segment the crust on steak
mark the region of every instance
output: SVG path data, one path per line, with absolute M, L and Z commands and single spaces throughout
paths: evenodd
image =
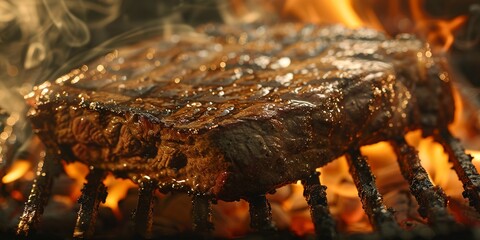
M 285 24 L 273 26 L 240 26 L 207 25 L 197 29 L 198 40 L 185 35 L 175 35 L 117 49 L 74 70 L 52 82 L 47 82 L 37 87 L 28 97 L 32 107 L 31 116 L 33 125 L 42 140 L 58 147 L 66 161 L 77 161 L 113 172 L 120 177 L 128 177 L 135 181 L 154 178 L 163 190 L 181 190 L 199 194 L 212 195 L 219 199 L 232 200 L 273 191 L 277 187 L 305 178 L 318 168 L 342 155 L 349 147 L 374 143 L 400 135 L 410 130 L 444 126 L 452 120 L 453 106 L 449 84 L 438 77 L 442 71 L 431 57 L 425 57 L 429 47 L 412 36 L 389 39 L 379 32 L 369 29 L 352 30 L 339 26 L 322 26 Z M 446 114 L 438 114 L 442 107 Z M 433 106 L 424 106 L 429 100 Z

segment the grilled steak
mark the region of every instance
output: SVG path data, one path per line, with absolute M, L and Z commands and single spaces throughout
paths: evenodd
M 411 36 L 406 35 L 391 39 L 376 31 L 368 29 L 353 30 L 338 26 L 322 26 L 285 24 L 273 26 L 241 26 L 205 25 L 190 33 L 153 39 L 117 49 L 51 82 L 37 86 L 29 96 L 32 122 L 37 133 L 48 146 L 57 148 L 65 160 L 82 162 L 91 166 L 111 171 L 120 177 L 127 177 L 135 181 L 154 179 L 162 190 L 181 190 L 229 201 L 274 191 L 277 187 L 308 177 L 316 169 L 342 155 L 350 148 L 402 136 L 409 130 L 423 129 L 426 135 L 434 129 L 444 128 L 453 119 L 453 102 L 447 76 L 433 59 L 427 45 Z

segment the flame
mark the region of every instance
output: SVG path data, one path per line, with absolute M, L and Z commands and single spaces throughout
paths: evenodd
M 300 21 L 319 24 L 324 23 L 341 23 L 351 28 L 370 27 L 389 33 L 410 32 L 424 37 L 434 49 L 447 52 L 454 40 L 454 32 L 466 22 L 466 16 L 460 16 L 450 19 L 439 19 L 429 15 L 421 8 L 425 5 L 423 0 L 393 1 L 370 0 L 360 3 L 355 0 L 284 0 L 277 3 L 284 3 L 278 9 L 282 15 L 295 18 Z M 321 172 L 320 181 L 328 187 L 327 192 L 330 208 L 333 215 L 342 222 L 347 224 L 346 230 L 352 232 L 364 232 L 373 230 L 363 211 L 346 159 L 343 155 L 317 171 Z M 420 130 L 406 134 L 407 142 L 418 150 L 422 165 L 427 171 L 432 182 L 436 185 L 442 187 L 448 196 L 461 198 L 462 186 L 454 172 L 442 147 L 431 138 L 422 138 Z M 406 184 L 400 173 L 394 152 L 388 142 L 380 142 L 375 144 L 362 147 L 360 152 L 367 157 L 380 190 L 384 194 L 388 185 Z M 299 183 L 292 185 L 292 196 L 281 204 L 281 209 L 291 216 L 291 230 L 300 235 L 313 232 L 313 224 L 308 213 L 301 213 L 294 207 L 300 201 L 305 201 L 303 197 L 303 188 Z M 119 202 L 135 184 L 129 180 L 116 178 L 110 173 L 104 180 L 108 193 L 104 206 L 110 207 L 119 220 L 122 216 L 119 207 Z M 81 163 L 76 162 L 64 166 L 66 173 L 75 180 L 71 197 L 75 201 L 80 195 L 89 168 Z M 60 31 L 71 32 L 67 37 L 77 41 L 70 41 L 80 46 L 89 37 L 87 32 L 68 31 L 69 28 L 62 27 L 59 21 L 64 20 L 74 25 L 84 25 L 65 11 L 61 15 L 49 13 Z M 458 92 L 454 90 L 455 106 L 455 122 L 448 127 L 459 136 L 468 136 L 468 130 L 464 126 L 463 103 Z M 27 69 L 37 65 L 46 58 L 44 51 L 49 47 L 43 43 L 30 43 L 25 64 Z M 24 176 L 32 167 L 30 161 L 14 161 L 11 168 L 2 179 L 2 183 L 10 183 Z M 242 21 L 252 22 L 262 17 L 262 11 L 251 11 L 240 1 L 232 0 L 236 12 L 245 12 Z M 229 206 L 222 209 L 226 215 L 235 216 L 243 221 L 248 215 L 247 202 L 238 202 L 236 207 Z M 386 17 L 393 18 L 387 23 L 380 21 L 379 8 L 374 8 L 375 3 L 386 7 Z M 473 164 L 480 170 L 480 150 L 467 150 L 474 157 Z M 13 77 L 18 74 L 19 69 L 12 65 L 6 72 Z M 23 198 L 18 191 L 13 191 L 12 196 L 18 199 Z M 59 201 L 67 203 L 69 199 L 54 196 Z M 403 3 L 407 3 L 407 9 L 402 8 Z M 49 86 L 43 86 L 46 92 Z M 226 22 L 235 22 L 233 19 Z
M 464 129 L 465 124 L 464 124 L 466 120 L 464 114 L 464 105 L 463 100 L 458 90 L 454 87 L 452 92 L 455 106 L 454 121 L 449 127 L 450 130 L 459 130 Z
M 108 195 L 105 201 L 104 206 L 111 208 L 113 212 L 118 218 L 122 217 L 119 209 L 118 202 L 126 196 L 128 189 L 135 186 L 135 185 L 132 181 L 124 179 L 119 179 L 115 178 L 112 174 L 109 174 L 104 181 L 104 183 L 107 188 Z M 75 200 L 79 198 L 81 194 L 81 189 L 84 187 L 85 179 L 89 171 L 87 166 L 82 163 L 76 162 L 64 165 L 65 171 L 69 177 L 75 180 L 75 184 L 71 187 L 73 188 L 72 194 L 70 197 Z
M 478 172 L 479 171 L 480 173 L 480 151 L 478 150 L 467 150 L 465 151 L 473 157 L 473 160 L 472 161 Z
M 349 173 L 349 169 L 348 164 L 346 158 L 342 156 L 323 167 L 319 169 L 320 173 L 320 181 L 325 185 L 329 186 L 328 191 L 332 194 L 337 194 L 340 196 L 354 198 L 358 197 L 358 193 L 351 176 Z
M 354 185 L 348 170 L 348 165 L 344 156 L 342 156 L 320 169 L 321 175 L 321 183 L 327 186 L 327 195 L 331 213 L 346 225 L 343 230 L 349 232 L 370 232 L 372 228 L 367 219 L 358 196 L 357 190 Z M 418 130 L 407 133 L 405 137 L 408 143 L 417 149 L 420 160 L 422 165 L 426 170 L 433 184 L 442 187 L 446 194 L 455 199 L 462 200 L 462 186 L 455 172 L 451 168 L 451 164 L 448 160 L 448 156 L 441 145 L 434 141 L 432 137 L 422 138 L 422 132 Z M 408 184 L 401 174 L 397 161 L 397 158 L 391 146 L 388 142 L 381 142 L 361 147 L 362 154 L 367 157 L 373 173 L 376 177 L 376 182 L 380 192 L 385 196 L 391 191 L 393 185 L 394 188 L 404 187 L 408 189 Z M 478 170 L 480 168 L 480 151 L 466 150 L 475 157 L 473 161 Z M 302 232 L 300 228 L 294 231 Z M 292 226 L 296 222 L 292 221 Z
M 450 19 L 442 19 L 431 16 L 423 9 L 424 1 L 410 0 L 406 1 L 396 0 L 386 2 L 380 1 L 359 2 L 354 0 L 324 1 L 320 0 L 285 0 L 282 14 L 303 22 L 316 23 L 340 23 L 352 28 L 365 27 L 371 27 L 395 35 L 402 32 L 414 33 L 424 38 L 436 52 L 446 52 L 454 42 L 454 31 L 463 25 L 466 21 L 466 16 L 460 16 Z M 332 214 L 343 222 L 348 224 L 346 231 L 366 232 L 371 230 L 359 200 L 357 190 L 349 173 L 346 159 L 342 156 L 318 170 L 321 174 L 320 179 L 322 183 L 328 187 L 327 192 L 329 204 Z M 442 187 L 448 196 L 461 199 L 461 183 L 452 169 L 448 157 L 442 146 L 431 138 L 422 138 L 422 131 L 412 131 L 405 136 L 408 143 L 417 149 L 422 165 L 426 170 L 433 184 Z M 394 151 L 388 142 L 381 142 L 368 146 L 361 147 L 361 153 L 367 157 L 373 173 L 376 177 L 380 192 L 385 194 L 389 186 L 404 186 L 408 188 L 408 184 L 401 174 Z M 454 88 L 455 114 L 455 121 L 448 128 L 458 136 L 468 136 L 468 130 L 465 126 L 466 117 L 462 115 L 464 107 L 459 93 Z M 474 157 L 474 164 L 480 168 L 480 151 L 469 151 Z M 302 232 L 301 228 L 295 227 L 294 231 Z M 299 220 L 292 221 L 292 227 L 297 222 L 303 222 Z
M 354 8 L 351 0 L 322 1 L 302 0 L 287 0 L 284 5 L 283 13 L 287 15 L 291 15 L 299 19 L 304 22 L 317 23 L 342 23 L 349 27 L 355 28 L 368 25 L 368 24 L 364 22 L 356 12 Z
M 107 188 L 108 194 L 105 202 L 103 205 L 111 208 L 113 212 L 117 218 L 121 218 L 122 216 L 120 212 L 119 205 L 119 200 L 124 199 L 129 189 L 136 186 L 131 180 L 115 178 L 112 174 L 109 174 L 104 182 Z
M 322 0 L 285 0 L 282 6 L 282 14 L 287 17 L 290 17 L 302 22 L 315 23 L 340 23 L 352 28 L 365 27 L 369 27 L 395 35 L 402 32 L 407 32 L 414 33 L 422 37 L 436 50 L 444 52 L 450 48 L 454 41 L 454 32 L 466 23 L 468 17 L 464 15 L 455 17 L 451 19 L 443 19 L 436 17 L 430 16 L 425 9 L 425 2 L 422 0 L 410 0 L 406 1 L 394 0 L 386 2 L 373 0 L 369 1 L 343 0 L 332 1 Z
M 430 16 L 424 11 L 422 9 L 423 4 L 424 6 L 424 1 L 418 0 L 409 0 L 409 4 L 411 12 L 413 18 L 416 23 L 416 34 L 425 34 L 427 42 L 428 42 L 434 46 L 436 46 L 442 51 L 447 51 L 453 43 L 454 39 L 453 31 L 457 29 L 461 26 L 466 22 L 467 18 L 466 16 L 458 16 L 450 20 L 436 19 Z
M 30 161 L 24 160 L 15 160 L 6 175 L 2 178 L 2 182 L 3 184 L 7 184 L 13 182 L 17 180 L 26 174 L 31 169 L 32 165 Z
M 81 194 L 81 190 L 83 187 L 85 182 L 85 178 L 87 175 L 89 171 L 87 166 L 82 163 L 78 162 L 72 162 L 74 163 L 65 164 L 64 162 L 64 169 L 67 175 L 71 178 L 75 180 L 75 182 L 72 187 L 71 199 L 74 201 L 79 198 Z

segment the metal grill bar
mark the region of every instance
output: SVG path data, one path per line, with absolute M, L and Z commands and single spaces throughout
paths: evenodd
M 435 139 L 442 145 L 449 156 L 449 161 L 453 163 L 453 167 L 463 185 L 464 190 L 463 195 L 464 197 L 469 199 L 470 205 L 474 207 L 480 213 L 480 176 L 477 171 L 475 167 L 472 163 L 472 159 L 473 159 L 470 155 L 465 153 L 465 150 L 459 140 L 451 135 L 451 133 L 446 129 L 445 129 L 435 136 Z
M 212 216 L 211 211 L 211 197 L 203 195 L 193 195 L 192 205 L 193 227 L 194 231 L 203 234 L 209 234 L 213 228 L 213 225 L 211 219 Z
M 362 156 L 358 149 L 351 149 L 346 156 L 349 166 L 349 171 L 352 176 L 364 209 L 369 219 L 375 230 L 379 231 L 382 236 L 387 237 L 394 236 L 399 231 L 399 227 L 395 220 L 391 211 L 387 209 L 383 202 L 383 198 L 377 188 L 374 177 L 366 160 L 366 157 Z
M 249 211 L 251 219 L 250 225 L 253 230 L 260 231 L 270 231 L 275 230 L 274 224 L 273 224 L 272 220 L 271 207 L 268 201 L 264 195 L 257 195 L 259 196 L 252 197 L 248 199 L 249 205 Z
M 454 219 L 448 212 L 446 208 L 448 202 L 447 197 L 441 188 L 434 186 L 430 180 L 427 172 L 422 166 L 416 150 L 407 144 L 403 137 L 395 140 L 396 141 L 391 141 L 398 159 L 398 163 L 403 177 L 408 181 L 410 189 L 419 204 L 419 212 L 422 217 L 427 218 L 428 222 L 437 232 L 442 231 L 456 225 Z
M 24 211 L 20 219 L 20 221 L 17 227 L 17 235 L 23 236 L 27 236 L 35 231 L 38 224 L 40 216 L 43 214 L 44 208 L 48 201 L 51 191 L 53 180 L 61 171 L 58 156 L 51 151 L 47 151 L 43 160 L 38 163 L 37 176 L 34 181 L 32 187 L 28 200 L 25 205 Z
M 139 196 L 137 206 L 134 217 L 135 229 L 135 233 L 141 237 L 147 239 L 151 237 L 152 226 L 153 222 L 153 209 L 155 198 L 154 193 L 157 188 L 156 182 L 149 180 L 145 180 L 139 183 Z
M 78 212 L 78 215 L 74 232 L 74 238 L 92 238 L 94 233 L 96 219 L 98 213 L 98 209 L 100 202 L 104 203 L 107 195 L 107 190 L 103 182 L 106 176 L 106 172 L 102 170 L 96 169 L 92 169 L 86 178 L 87 182 L 84 186 L 82 190 L 82 194 L 78 201 L 80 205 L 80 208 Z
M 315 229 L 315 233 L 319 239 L 334 239 L 336 236 L 336 231 L 335 222 L 330 213 L 328 206 L 326 194 L 326 186 L 321 185 L 318 171 L 306 179 L 301 181 L 304 187 L 304 192 L 303 194 L 310 208 L 310 212 Z

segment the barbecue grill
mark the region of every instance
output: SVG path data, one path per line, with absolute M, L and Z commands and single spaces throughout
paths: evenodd
M 420 160 L 418 152 L 405 138 L 406 132 L 421 129 L 424 137 L 431 137 L 442 146 L 463 186 L 463 194 L 474 211 L 480 212 L 480 177 L 469 154 L 447 127 L 453 120 L 453 97 L 448 73 L 431 46 L 408 35 L 401 35 L 393 39 L 369 28 L 351 30 L 342 26 L 290 24 L 274 25 L 241 25 L 205 24 L 195 29 L 173 34 L 168 28 L 162 28 L 162 36 L 148 36 L 149 41 L 135 41 L 135 45 L 122 43 L 120 48 L 103 47 L 90 51 L 103 57 L 81 62 L 67 74 L 38 85 L 26 97 L 32 109 L 29 113 L 35 132 L 45 144 L 45 152 L 41 156 L 32 188 L 16 230 L 18 236 L 34 236 L 57 177 L 63 173 L 62 162 L 82 161 L 90 167 L 79 201 L 79 208 L 73 238 L 94 238 L 100 204 L 105 202 L 109 191 L 103 182 L 111 171 L 118 177 L 132 179 L 139 187 L 138 203 L 132 218 L 135 237 L 156 238 L 152 231 L 156 192 L 182 191 L 192 195 L 193 237 L 213 238 L 212 206 L 220 200 L 235 201 L 243 198 L 248 202 L 251 232 L 249 236 L 267 238 L 292 237 L 276 228 L 267 196 L 280 186 L 298 181 L 303 185 L 303 194 L 309 207 L 316 237 L 321 239 L 348 238 L 370 239 L 374 238 L 423 239 L 458 237 L 478 239 L 478 227 L 460 222 L 448 208 L 450 198 L 432 180 Z M 360 147 L 386 140 L 395 152 L 399 168 L 419 206 L 418 212 L 428 225 L 406 230 L 395 218 L 395 210 L 387 207 L 378 188 L 367 157 L 360 151 Z M 347 160 L 349 171 L 368 219 L 373 228 L 373 233 L 353 234 L 338 231 L 338 221 L 330 212 L 325 185 L 320 182 L 320 173 L 316 169 L 344 154 Z M 279 168 L 280 173 L 271 174 L 277 182 L 264 183 L 262 175 L 274 170 L 266 168 L 275 164 L 268 148 L 276 144 L 291 151 L 309 151 L 307 145 L 318 140 L 318 136 L 303 135 L 299 140 L 288 142 L 288 134 L 306 132 L 305 127 L 313 128 L 312 135 L 322 133 L 323 129 L 303 123 L 302 114 L 320 111 L 321 107 L 338 113 L 327 113 L 313 120 L 333 120 L 339 129 L 353 126 L 347 131 L 339 130 L 341 137 L 331 135 L 346 146 L 334 146 L 322 154 L 304 154 Z M 192 166 L 192 159 L 201 154 L 186 149 L 189 144 L 207 152 L 208 157 L 221 156 L 213 163 L 219 169 L 209 170 L 208 161 Z M 265 138 L 240 145 L 247 140 L 237 137 L 249 128 L 270 129 Z M 252 171 L 256 165 L 237 159 L 259 155 L 266 155 L 264 165 L 249 178 L 236 171 Z M 247 99 L 241 104 L 224 105 L 211 103 L 230 96 L 236 91 Z M 196 135 L 229 127 L 230 121 L 241 127 L 245 121 L 252 124 L 237 131 L 208 135 Z M 130 140 L 112 140 L 98 132 L 107 129 L 127 133 Z M 263 49 L 250 48 L 245 55 L 231 56 L 227 53 L 243 52 L 236 48 L 256 41 L 265 44 Z M 326 86 L 309 79 L 315 71 L 323 74 L 323 80 L 340 84 Z M 350 89 L 350 83 L 368 78 L 369 90 Z M 176 70 L 161 69 L 171 61 L 178 63 L 187 74 L 178 75 Z M 307 91 L 328 95 L 326 104 L 303 94 Z M 365 103 L 353 99 L 350 107 L 341 106 L 349 94 L 365 98 Z M 164 172 L 154 175 L 156 166 L 148 159 L 162 159 Z M 225 57 L 201 64 L 202 59 L 211 57 L 225 49 Z M 331 59 L 325 56 L 315 58 L 325 65 L 303 64 L 330 50 Z M 343 110 L 358 113 L 356 120 L 346 118 Z M 128 72 L 120 85 L 112 78 L 121 76 L 121 71 Z M 174 91 L 179 83 L 189 87 L 182 93 Z M 169 105 L 162 99 L 172 99 L 174 108 L 157 109 Z M 230 162 L 243 164 L 235 170 L 226 167 Z M 195 136 L 206 136 L 199 145 L 184 142 L 196 142 Z M 373 45 L 380 46 L 378 52 L 366 53 Z M 272 118 L 279 123 L 254 124 Z M 296 118 L 288 119 L 290 109 L 295 110 Z M 205 40 L 205 35 L 215 38 L 216 44 Z M 184 173 L 191 166 L 198 167 L 196 171 Z M 269 58 L 262 58 L 261 51 L 269 52 Z M 121 149 L 115 141 L 126 141 Z M 267 146 L 266 150 L 253 151 L 260 146 Z M 273 32 L 266 40 L 258 37 Z M 198 118 L 212 115 L 202 123 Z M 160 96 L 154 101 L 149 101 L 149 96 Z M 212 96 L 202 99 L 209 89 Z M 160 48 L 151 42 L 164 43 Z M 397 59 L 408 59 L 399 65 Z M 302 39 L 310 42 L 294 44 Z M 331 90 L 342 97 L 333 97 Z M 208 101 L 211 110 L 204 110 Z M 96 123 L 104 124 L 98 131 Z M 332 70 L 338 75 L 327 76 Z M 269 135 L 280 139 L 268 140 Z M 293 126 L 284 127 L 289 120 Z M 129 124 L 130 130 L 121 129 Z M 396 53 L 395 47 L 404 49 Z M 171 134 L 163 129 L 173 129 Z M 172 135 L 160 140 L 167 133 Z M 141 161 L 136 167 L 133 161 Z M 222 142 L 224 136 L 231 138 Z M 165 139 L 172 142 L 164 145 Z

